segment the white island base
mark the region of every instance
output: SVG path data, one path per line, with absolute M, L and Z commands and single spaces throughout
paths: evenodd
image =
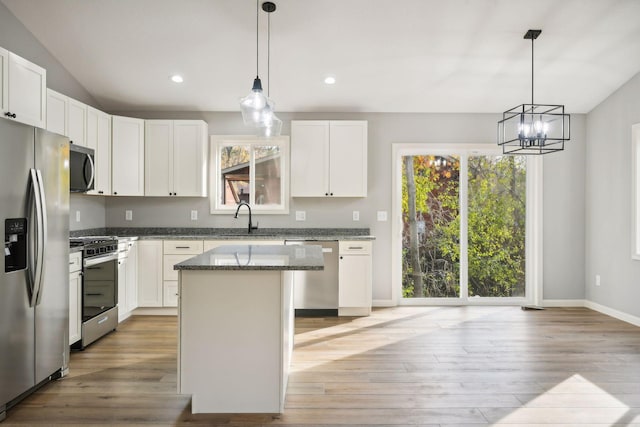
M 192 395 L 192 413 L 279 413 L 283 412 L 289 367 L 293 345 L 294 321 L 292 271 L 236 270 L 181 270 L 179 296 L 179 356 L 178 393 Z

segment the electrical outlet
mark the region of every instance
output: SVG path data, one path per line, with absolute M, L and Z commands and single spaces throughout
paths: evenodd
M 595 278 L 595 286 L 601 286 L 601 279 L 600 275 L 596 275 Z
M 306 211 L 296 211 L 295 216 L 296 221 L 306 221 Z
M 377 220 L 381 222 L 383 222 L 387 221 L 388 217 L 387 216 L 387 211 L 377 211 Z
M 81 220 L 81 212 L 78 210 L 76 210 L 75 213 L 75 218 L 76 222 L 80 222 Z
M 191 220 L 198 220 L 198 211 L 196 210 L 191 210 Z
M 125 210 L 125 220 L 128 221 L 132 221 L 132 210 Z
M 359 221 L 359 211 L 353 211 L 352 217 L 353 221 Z

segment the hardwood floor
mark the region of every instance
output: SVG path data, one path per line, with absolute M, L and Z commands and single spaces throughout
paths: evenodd
M 188 396 L 176 395 L 176 317 L 135 316 L 121 325 L 118 330 L 81 352 L 72 353 L 70 375 L 46 386 L 9 411 L 2 427 L 17 425 L 151 425 L 158 426 L 191 425 L 255 426 L 260 425 L 298 425 L 478 426 L 485 425 L 640 426 L 640 328 L 586 309 L 549 309 L 542 311 L 523 311 L 516 307 L 401 307 L 376 310 L 367 318 L 308 318 L 296 320 L 296 344 L 284 415 L 276 416 L 265 414 L 191 415 Z

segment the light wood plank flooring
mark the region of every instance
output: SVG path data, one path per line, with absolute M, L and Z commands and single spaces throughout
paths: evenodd
M 251 426 L 264 425 L 319 425 L 455 426 L 510 425 L 527 426 L 640 426 L 640 328 L 586 309 L 549 309 L 542 311 L 523 311 L 516 307 L 401 307 L 376 310 L 367 318 L 309 318 L 296 320 L 296 344 L 285 412 L 280 417 L 267 414 L 247 415 L 191 415 L 188 396 L 176 395 L 176 317 L 133 316 L 116 331 L 83 351 L 72 353 L 70 375 L 45 387 L 8 412 L 7 420 L 0 427 L 19 425 L 152 425 L 156 426 L 197 425 Z

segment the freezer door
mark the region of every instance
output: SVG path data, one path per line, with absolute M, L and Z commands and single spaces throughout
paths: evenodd
M 36 383 L 40 382 L 59 370 L 67 367 L 69 351 L 68 335 L 69 291 L 69 272 L 68 268 L 69 252 L 69 143 L 67 138 L 41 129 L 36 129 L 35 156 L 35 168 L 40 171 L 44 193 L 44 206 L 47 228 L 45 235 L 46 244 L 44 252 L 43 279 L 39 292 L 35 309 L 36 315 L 35 333 L 36 337 Z
M 5 404 L 34 386 L 34 310 L 29 305 L 29 294 L 26 269 L 8 272 L 6 262 L 8 248 L 5 234 L 5 254 L 0 271 L 0 413 Z M 0 119 L 0 221 L 4 229 L 6 219 L 26 218 L 26 210 L 30 171 L 33 166 L 34 152 L 33 144 L 34 132 L 32 127 Z

